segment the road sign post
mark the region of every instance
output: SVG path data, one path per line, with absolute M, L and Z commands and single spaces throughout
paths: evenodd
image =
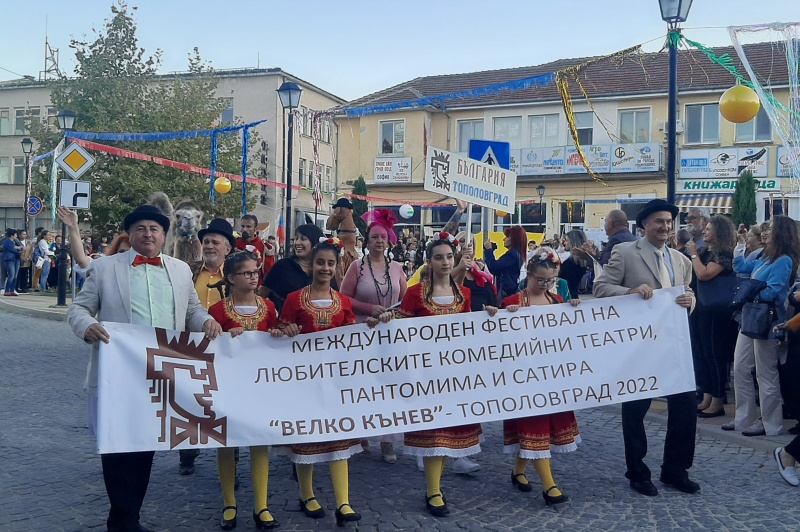
M 471 139 L 469 145 L 469 158 L 480 161 L 486 164 L 499 166 L 509 171 L 511 158 L 510 151 L 510 143 L 506 142 Z M 494 212 L 490 209 L 483 209 L 482 213 L 484 241 L 488 241 L 488 235 L 494 228 Z

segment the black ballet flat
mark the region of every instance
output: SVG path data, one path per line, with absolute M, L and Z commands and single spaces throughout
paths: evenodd
M 430 497 L 426 496 L 425 498 L 427 511 L 432 515 L 436 517 L 443 517 L 448 516 L 450 512 L 447 506 L 446 500 L 443 494 L 436 494 Z M 442 506 L 434 506 L 429 502 L 436 497 L 441 497 L 443 504 Z
M 324 508 L 320 506 L 320 508 L 316 510 L 308 510 L 307 503 L 314 500 L 318 500 L 314 497 L 312 497 L 304 501 L 301 499 L 299 502 L 300 507 L 304 514 L 308 517 L 315 519 L 321 518 L 325 516 L 325 512 Z
M 225 519 L 224 515 L 227 510 L 232 510 L 237 513 L 237 506 L 225 506 L 222 510 L 222 517 L 219 524 L 222 530 L 231 530 L 235 528 L 237 524 L 237 517 L 235 513 L 232 519 Z
M 512 473 L 511 477 L 511 481 L 514 486 L 516 486 L 519 491 L 524 492 L 530 492 L 534 489 L 530 483 L 522 483 L 517 477 L 523 477 L 527 480 L 525 473 L 515 474 Z
M 340 506 L 335 512 L 336 523 L 338 527 L 343 527 L 346 522 L 350 522 L 359 521 L 361 518 L 361 514 L 357 512 L 345 514 L 341 513 L 341 509 L 346 506 L 352 508 L 352 507 L 349 503 L 345 503 Z
M 698 411 L 697 416 L 698 418 L 703 419 L 718 417 L 722 417 L 726 415 L 724 408 L 720 408 L 720 409 L 714 412 L 710 412 Z
M 269 512 L 268 508 L 265 508 L 260 511 L 253 513 L 253 518 L 255 525 L 256 529 L 261 529 L 270 530 L 277 527 L 281 525 L 277 520 L 265 521 L 261 520 L 261 515 L 265 512 Z
M 547 506 L 555 505 L 564 503 L 568 501 L 569 497 L 563 494 L 557 496 L 553 496 L 549 495 L 549 492 L 555 489 L 558 489 L 557 486 L 553 486 L 547 490 L 543 492 L 543 497 L 545 502 Z

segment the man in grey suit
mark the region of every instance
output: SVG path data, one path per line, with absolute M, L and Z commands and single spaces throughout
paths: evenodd
M 103 321 L 135 324 L 177 330 L 203 331 L 209 339 L 215 339 L 222 331 L 218 323 L 210 316 L 199 302 L 189 267 L 183 262 L 161 254 L 170 221 L 154 207 L 146 205 L 137 208 L 125 218 L 124 223 L 132 249 L 126 252 L 98 259 L 91 263 L 84 286 L 68 310 L 68 320 L 75 335 L 93 345 L 87 372 L 86 387 L 89 393 L 89 417 L 90 431 L 95 432 L 97 408 L 97 374 L 99 355 L 99 342 L 110 343 L 109 332 L 98 322 Z M 101 454 L 103 474 L 110 505 L 107 526 L 109 531 L 139 532 L 147 530 L 139 524 L 139 513 L 147 490 L 154 452 L 145 452 Z
M 649 202 L 636 218 L 637 226 L 644 230 L 644 237 L 635 241 L 617 244 L 614 248 L 609 262 L 595 281 L 594 293 L 598 298 L 638 293 L 644 299 L 652 298 L 656 289 L 683 285 L 687 292 L 675 298 L 677 304 L 690 310 L 694 307 L 695 297 L 689 286 L 692 276 L 691 263 L 683 254 L 666 246 L 678 208 L 663 200 L 657 199 Z M 701 487 L 689 479 L 688 471 L 693 461 L 696 429 L 696 399 L 694 390 L 668 396 L 668 422 L 660 481 L 685 493 L 697 493 Z M 627 470 L 626 475 L 632 488 L 644 495 L 655 496 L 659 492 L 650 479 L 651 473 L 644 461 L 647 451 L 647 439 L 644 427 L 644 418 L 651 404 L 650 398 L 622 403 L 622 420 Z

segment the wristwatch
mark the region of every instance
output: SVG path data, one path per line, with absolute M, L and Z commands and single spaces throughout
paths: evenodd
M 693 255 L 691 255 L 690 259 L 693 260 L 699 256 L 696 254 Z

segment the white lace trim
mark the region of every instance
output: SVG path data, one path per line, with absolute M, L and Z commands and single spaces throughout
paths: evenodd
M 362 448 L 359 442 L 345 450 L 309 455 L 300 455 L 293 453 L 290 454 L 290 458 L 292 462 L 300 464 L 314 464 L 348 459 L 352 456 L 362 452 Z
M 455 458 L 467 457 L 481 452 L 480 444 L 477 444 L 468 448 L 462 449 L 454 449 L 445 447 L 423 448 L 410 446 L 406 444 L 403 450 L 403 455 L 428 457 L 437 456 L 445 456 Z
M 504 453 L 507 454 L 519 455 L 522 459 L 547 459 L 551 458 L 551 454 L 563 454 L 576 451 L 578 446 L 577 444 L 581 442 L 581 436 L 577 435 L 574 442 L 566 445 L 559 445 L 551 444 L 549 450 L 545 451 L 538 451 L 520 450 L 519 444 L 508 445 L 504 445 Z

